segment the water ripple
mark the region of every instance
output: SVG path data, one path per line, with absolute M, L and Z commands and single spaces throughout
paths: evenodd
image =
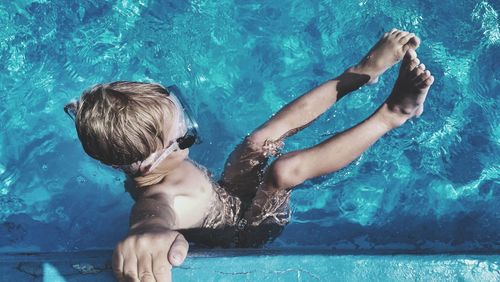
M 499 47 L 498 14 L 491 1 L 404 1 L 396 5 L 390 0 L 364 1 L 293 1 L 289 3 L 233 0 L 220 1 L 81 1 L 77 3 L 30 1 L 0 4 L 0 18 L 2 22 L 0 51 L 0 220 L 13 228 L 8 234 L 20 244 L 46 250 L 110 247 L 126 232 L 126 219 L 130 203 L 123 193 L 123 179 L 115 172 L 101 166 L 85 155 L 77 139 L 72 121 L 63 114 L 62 106 L 93 83 L 124 79 L 176 84 L 186 93 L 198 119 L 205 142 L 191 151 L 192 157 L 200 160 L 218 174 L 226 156 L 242 138 L 290 101 L 357 62 L 385 31 L 393 27 L 408 29 L 423 38 L 418 55 L 436 77 L 423 116 L 388 134 L 346 168 L 334 174 L 309 181 L 296 191 L 293 198 L 294 220 L 280 239 L 282 246 L 304 245 L 366 248 L 398 244 L 413 248 L 436 245 L 453 250 L 498 248 L 498 221 L 500 134 L 498 100 L 498 72 L 496 64 Z M 287 151 L 312 146 L 368 117 L 387 97 L 397 75 L 397 67 L 386 72 L 377 85 L 365 87 L 343 99 L 308 128 L 287 141 Z M 46 241 L 37 240 L 30 230 L 50 235 Z M 303 229 L 315 234 L 317 240 L 304 240 Z M 94 229 L 96 216 L 102 218 L 104 228 Z M 10 243 L 0 239 L 0 249 Z M 107 218 L 98 215 L 106 210 Z

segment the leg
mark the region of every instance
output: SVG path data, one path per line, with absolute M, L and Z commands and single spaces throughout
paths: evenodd
M 393 29 L 382 37 L 379 41 L 357 65 L 346 70 L 342 75 L 319 86 L 293 101 L 282 109 L 245 139 L 231 154 L 226 163 L 222 178 L 220 182 L 230 193 L 243 198 L 253 198 L 257 187 L 262 180 L 263 169 L 266 165 L 269 156 L 274 155 L 283 144 L 285 138 L 292 135 L 308 125 L 328 109 L 340 98 L 366 84 L 375 83 L 383 72 L 400 60 L 408 49 L 418 47 L 420 40 L 413 34 Z
M 263 183 L 259 188 L 250 208 L 244 216 L 253 226 L 258 225 L 269 216 L 275 205 L 290 189 L 308 179 L 336 171 L 344 167 L 358 157 L 369 147 L 387 132 L 401 125 L 407 120 L 422 113 L 424 100 L 434 79 L 424 65 L 419 63 L 414 50 L 408 50 L 400 70 L 399 75 L 391 95 L 387 100 L 374 114 L 364 121 L 350 129 L 330 138 L 314 147 L 286 154 L 277 159 L 269 168 L 265 174 Z

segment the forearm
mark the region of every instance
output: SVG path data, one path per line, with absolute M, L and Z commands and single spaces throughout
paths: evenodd
M 175 219 L 174 213 L 166 202 L 167 201 L 160 196 L 158 197 L 151 197 L 139 199 L 133 207 L 130 216 L 130 228 L 129 233 L 131 234 L 161 231 L 172 230 Z
M 297 152 L 297 156 L 300 160 L 302 175 L 303 180 L 312 178 L 339 170 L 347 165 L 357 158 L 366 150 L 387 132 L 405 122 L 404 117 L 396 116 L 388 110 L 386 103 L 371 116 L 362 122 L 346 131 L 342 132 L 311 148 Z
M 165 197 L 153 195 L 148 197 L 140 197 L 132 209 L 130 220 L 130 232 L 123 240 L 118 243 L 113 253 L 112 267 L 115 274 L 119 281 L 171 281 L 171 270 L 172 266 L 179 266 L 183 262 L 187 255 L 189 244 L 180 233 L 171 229 L 171 224 L 174 218 Z
M 332 80 L 330 80 L 311 90 L 288 104 L 269 120 L 255 131 L 259 134 L 264 135 L 266 139 L 277 140 L 294 134 L 306 126 L 317 118 L 332 106 L 335 102 L 348 93 L 361 87 L 368 81 L 369 77 L 366 77 L 346 72 Z

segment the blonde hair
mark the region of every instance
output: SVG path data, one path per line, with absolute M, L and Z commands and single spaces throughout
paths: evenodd
M 136 82 L 119 81 L 105 84 L 99 84 L 87 90 L 82 94 L 76 114 L 76 127 L 79 138 L 86 153 L 92 157 L 108 165 L 125 165 L 146 159 L 151 154 L 165 147 L 167 133 L 165 128 L 170 128 L 170 123 L 175 111 L 175 106 L 167 96 L 167 89 L 157 84 Z

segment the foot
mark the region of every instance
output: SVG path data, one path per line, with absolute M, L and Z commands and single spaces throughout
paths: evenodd
M 405 121 L 415 116 L 419 117 L 423 112 L 423 107 L 428 91 L 434 80 L 434 78 L 429 71 L 425 69 L 425 65 L 420 63 L 414 50 L 410 49 L 406 54 L 401 65 L 399 75 L 395 84 L 392 92 L 386 102 L 388 109 L 398 117 L 402 124 Z
M 360 62 L 355 66 L 347 70 L 347 72 L 351 72 L 359 74 L 364 74 L 370 77 L 368 84 L 372 84 L 377 82 L 380 75 L 403 58 L 404 54 L 410 49 L 416 50 L 420 43 L 420 39 L 415 34 L 395 29 L 393 29 L 389 32 L 384 34 L 383 36 Z

